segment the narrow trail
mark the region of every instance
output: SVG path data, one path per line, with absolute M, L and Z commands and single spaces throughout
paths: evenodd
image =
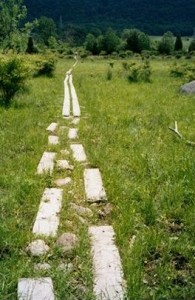
M 91 247 L 91 256 L 93 263 L 93 289 L 94 295 L 97 300 L 121 300 L 125 299 L 125 282 L 119 252 L 115 244 L 114 236 L 115 236 L 113 227 L 109 225 L 105 225 L 88 224 L 88 231 Z M 75 62 L 72 68 L 66 74 L 64 82 L 64 100 L 62 112 L 62 116 L 68 121 L 72 113 L 74 128 L 69 127 L 68 137 L 73 159 L 78 163 L 81 163 L 83 167 L 83 182 L 86 198 L 84 204 L 98 203 L 101 202 L 107 204 L 108 202 L 102 179 L 100 170 L 97 168 L 88 168 L 86 163 L 87 159 L 83 145 L 78 142 L 78 128 L 76 127 L 79 123 L 81 115 L 79 103 L 75 88 L 73 84 L 73 78 L 72 73 L 78 62 L 77 56 L 75 56 Z M 62 208 L 63 190 L 64 186 L 69 182 L 67 178 L 60 178 L 56 181 L 60 187 L 46 188 L 43 193 L 33 227 L 33 234 L 40 235 L 45 238 L 52 237 L 57 237 L 58 228 L 60 221 L 60 212 Z M 55 293 L 51 277 L 43 277 L 41 278 L 20 278 L 18 281 L 18 300 L 55 300 Z M 47 173 L 51 175 L 56 167 L 60 167 L 64 170 L 71 170 L 72 167 L 67 160 L 59 160 L 55 163 L 56 155 L 59 153 L 45 151 L 37 167 L 37 176 Z M 42 239 L 37 240 L 35 235 L 35 239 L 27 247 L 31 254 L 37 249 L 40 255 L 47 253 L 49 248 Z M 48 145 L 53 144 L 59 144 L 59 139 L 55 134 L 58 127 L 57 123 L 53 122 L 48 126 L 47 130 L 51 135 L 48 136 Z M 74 202 L 70 205 L 78 211 L 91 213 L 91 209 L 81 206 L 77 206 Z M 64 152 L 69 150 L 60 150 Z M 72 142 L 76 139 L 76 143 Z

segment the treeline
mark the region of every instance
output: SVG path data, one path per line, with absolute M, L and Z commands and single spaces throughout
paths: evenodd
M 88 31 L 82 27 L 71 25 L 64 26 L 62 22 L 57 25 L 53 19 L 43 16 L 30 22 L 25 22 L 27 15 L 27 9 L 23 4 L 23 0 L 10 0 L 4 1 L 0 0 L 0 48 L 4 51 L 11 49 L 16 52 L 38 53 L 50 49 L 61 54 L 71 54 L 72 48 L 76 49 L 77 48 L 83 56 L 90 54 L 93 55 L 107 55 L 115 53 L 121 56 L 130 55 L 133 53 L 151 52 L 153 54 L 169 54 L 180 51 L 181 52 L 191 52 L 195 51 L 195 39 L 193 38 L 188 48 L 189 49 L 184 49 L 182 39 L 180 35 L 174 36 L 172 32 L 168 31 L 164 33 L 162 37 L 159 41 L 155 41 L 148 36 L 145 32 L 135 28 L 124 29 L 120 31 L 116 31 L 110 27 L 106 30 L 102 31 L 95 26 L 91 27 Z
M 106 28 L 111 27 L 116 30 L 120 30 L 124 28 L 130 28 L 135 27 L 151 35 L 161 35 L 165 32 L 171 30 L 175 35 L 179 34 L 183 35 L 191 35 L 194 26 L 195 4 L 194 0 L 184 1 L 186 0 L 157 0 L 125 0 L 121 1 L 115 0 L 76 0 L 72 1 L 60 0 L 56 1 L 50 0 L 24 0 L 24 2 L 27 7 L 29 14 L 29 20 L 33 20 L 35 18 L 40 18 L 42 14 L 55 20 L 56 24 L 62 23 L 64 27 L 68 24 L 83 25 L 87 30 L 94 25 L 102 30 L 106 30 Z

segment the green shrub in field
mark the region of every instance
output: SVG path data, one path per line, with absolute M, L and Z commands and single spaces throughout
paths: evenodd
M 55 69 L 56 61 L 54 57 L 53 56 L 49 56 L 47 57 L 38 57 L 38 59 L 36 61 L 35 76 L 39 76 L 44 75 L 51 77 L 52 77 Z
M 10 103 L 16 93 L 24 89 L 25 85 L 25 81 L 27 76 L 27 71 L 24 65 L 20 59 L 13 57 L 12 58 L 6 59 L 2 58 L 0 61 L 0 104 L 5 106 L 9 106 Z
M 107 80 L 111 80 L 113 76 L 113 73 L 111 67 L 109 67 L 106 74 L 106 78 Z
M 191 82 L 189 81 L 195 80 L 195 66 L 186 64 L 174 64 L 170 72 L 171 76 L 175 77 L 179 77 L 184 78 L 184 81 Z
M 130 83 L 131 82 L 151 82 L 151 73 L 152 75 L 150 64 L 148 60 L 144 61 L 140 64 L 133 63 L 130 65 L 129 65 L 124 62 L 123 63 L 123 68 L 126 70 L 128 70 L 127 77 Z

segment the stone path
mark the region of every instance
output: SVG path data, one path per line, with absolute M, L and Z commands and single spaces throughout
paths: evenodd
M 118 250 L 114 242 L 114 231 L 112 226 L 93 226 L 89 228 L 89 234 L 91 239 L 94 274 L 94 293 L 97 299 L 104 300 L 112 299 L 113 300 L 120 300 L 124 298 L 124 283 L 122 267 Z
M 62 203 L 62 197 L 63 191 L 62 189 L 54 188 L 46 188 L 42 197 L 41 201 L 37 215 L 33 228 L 33 233 L 39 235 L 52 236 L 52 237 L 56 236 L 59 223 L 59 214 L 61 209 Z
M 53 289 L 53 284 L 51 278 L 39 278 L 35 279 L 23 278 L 19 279 L 18 286 L 18 300 L 53 300 L 55 299 Z
M 102 178 L 101 177 L 100 170 L 96 168 L 92 168 L 94 169 L 85 169 L 84 172 L 84 178 L 85 188 L 86 198 L 88 202 L 97 202 L 106 201 L 107 199 L 105 190 L 103 186 Z
M 120 300 L 124 299 L 125 291 L 124 278 L 119 253 L 114 241 L 114 231 L 112 226 L 93 226 L 90 224 L 88 230 L 91 243 L 91 254 L 93 262 L 94 289 L 94 295 L 97 300 Z M 71 124 L 75 125 L 69 128 L 68 137 L 73 157 L 76 163 L 83 163 L 84 170 L 83 181 L 87 203 L 89 204 L 99 202 L 108 202 L 102 179 L 100 170 L 97 168 L 88 168 L 84 166 L 87 164 L 87 157 L 83 145 L 79 143 L 73 143 L 73 140 L 78 140 L 78 129 L 76 126 L 79 125 L 81 113 L 77 95 L 73 83 L 72 68 L 66 74 L 64 82 L 64 100 L 62 112 L 63 117 L 69 119 L 72 113 L 73 117 Z M 53 183 L 61 188 L 46 188 L 41 199 L 38 211 L 32 231 L 34 235 L 45 237 L 56 237 L 60 220 L 60 212 L 62 208 L 63 188 L 72 182 L 71 176 L 64 178 L 58 178 Z M 55 300 L 52 278 L 48 277 L 42 278 L 21 278 L 18 282 L 18 300 Z M 37 168 L 37 174 L 41 175 L 47 173 L 51 175 L 54 169 L 72 171 L 74 167 L 70 165 L 66 159 L 57 160 L 55 165 L 57 152 L 44 152 Z M 71 251 L 80 240 L 72 233 L 67 232 L 61 235 L 58 239 L 56 243 L 61 246 L 64 252 Z M 38 256 L 47 253 L 50 249 L 44 240 L 36 239 L 27 246 L 26 250 L 34 256 Z M 92 219 L 93 215 L 93 211 L 88 207 L 84 207 L 71 202 L 69 208 L 76 212 L 80 222 L 88 226 L 88 222 L 84 219 L 87 217 Z M 60 140 L 56 133 L 58 126 L 57 122 L 52 122 L 46 129 L 50 135 L 48 137 L 48 145 L 60 145 Z M 61 154 L 65 155 L 69 154 L 69 150 L 60 150 Z M 42 264 L 49 272 L 51 266 L 47 264 Z M 64 126 L 61 126 L 60 130 L 68 129 Z M 103 212 L 106 216 L 106 205 Z M 77 58 L 73 67 L 77 65 Z M 112 205 L 108 203 L 107 206 Z
M 37 174 L 41 174 L 48 173 L 52 174 L 54 167 L 54 162 L 56 155 L 56 153 L 52 152 L 44 152 L 42 157 L 38 165 L 37 170 Z

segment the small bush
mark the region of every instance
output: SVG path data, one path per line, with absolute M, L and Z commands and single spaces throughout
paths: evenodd
M 20 59 L 16 58 L 8 58 L 10 59 L 6 60 L 1 59 L 0 64 L 0 104 L 4 106 L 9 106 L 11 101 L 15 95 L 15 94 L 24 89 L 25 85 L 25 81 L 27 77 L 27 71 L 24 65 Z
M 191 82 L 189 81 L 195 80 L 195 66 L 184 64 L 174 64 L 171 70 L 170 69 L 170 74 L 171 76 L 176 77 L 184 78 L 184 81 Z
M 108 68 L 106 75 L 106 79 L 109 80 L 111 80 L 113 76 L 112 69 L 110 68 Z
M 141 64 L 134 64 L 136 63 L 129 65 L 125 65 L 123 62 L 123 68 L 124 68 L 129 71 L 128 74 L 127 79 L 128 77 L 129 82 L 151 82 L 151 73 L 152 75 L 151 68 L 149 62 L 150 61 L 145 61 Z
M 39 58 L 36 62 L 36 67 L 35 76 L 39 76 L 44 75 L 51 77 L 52 77 L 55 69 L 56 60 L 55 59 L 53 56 L 49 56 L 45 58 Z

